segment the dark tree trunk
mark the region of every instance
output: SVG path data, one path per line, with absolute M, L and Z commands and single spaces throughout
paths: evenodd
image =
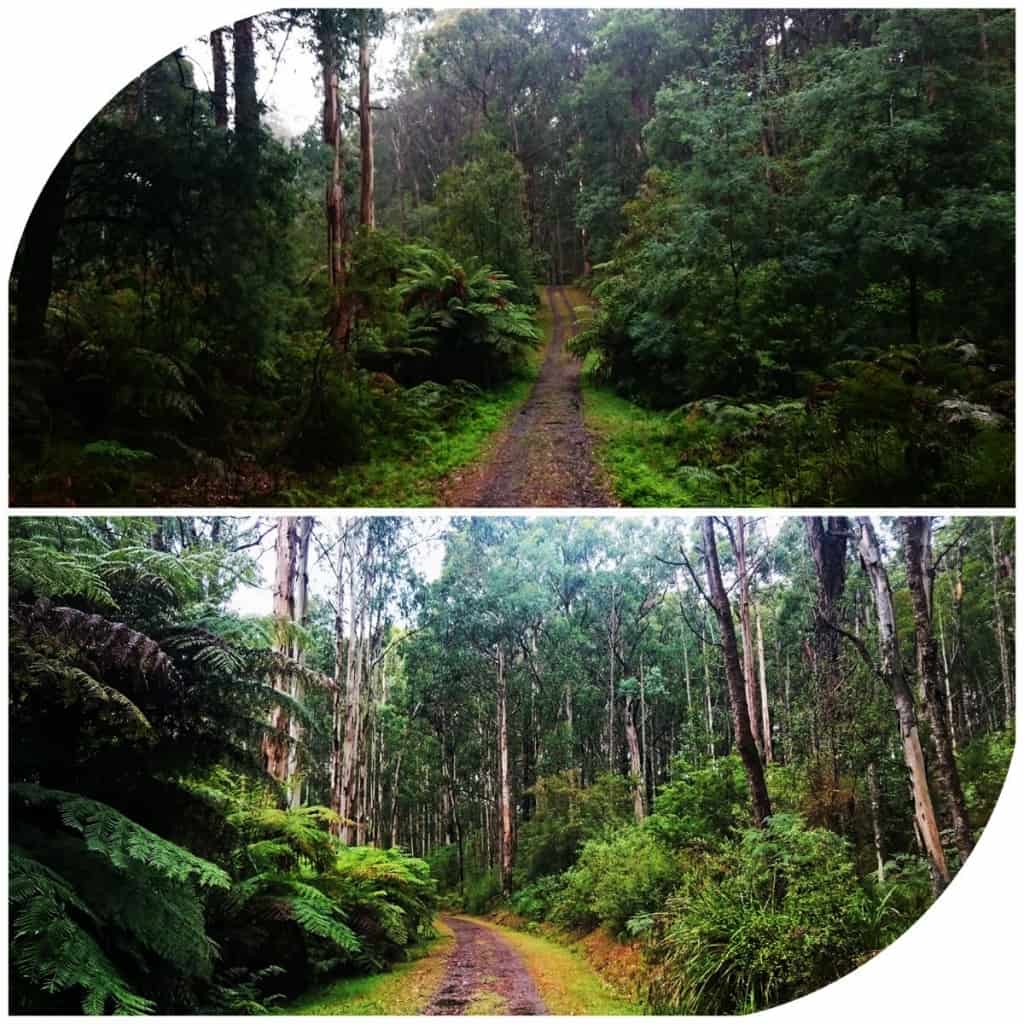
M 803 520 L 818 581 L 818 588 L 815 613 L 816 672 L 820 718 L 829 748 L 831 782 L 835 785 L 838 776 L 837 697 L 842 682 L 840 664 L 840 636 L 832 627 L 838 620 L 839 603 L 845 586 L 846 570 L 847 540 L 851 528 L 848 517 L 814 517 Z
M 721 635 L 736 747 L 744 766 L 750 786 L 755 824 L 761 828 L 771 813 L 771 806 L 766 786 L 762 762 L 752 736 L 745 684 L 730 604 L 722 579 L 712 517 L 703 517 L 702 530 L 710 603 L 716 615 Z
M 249 140 L 254 139 L 258 133 L 259 125 L 259 106 L 256 89 L 257 78 L 252 17 L 234 23 L 233 28 L 234 90 L 235 100 L 235 128 L 240 137 Z
M 215 126 L 221 129 L 228 128 L 227 63 L 223 34 L 225 29 L 219 28 L 212 31 L 210 37 L 211 52 L 213 71 L 213 85 L 212 102 Z

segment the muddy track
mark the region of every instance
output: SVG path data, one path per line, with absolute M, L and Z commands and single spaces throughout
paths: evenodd
M 543 1015 L 549 1012 L 540 995 L 533 980 L 518 953 L 493 930 L 461 918 L 443 917 L 444 922 L 455 932 L 456 944 L 448 959 L 445 975 L 430 1002 L 422 1012 L 429 1015 L 464 1015 L 476 999 L 488 997 L 487 1012 L 499 1015 Z
M 529 397 L 510 424 L 500 431 L 490 452 L 482 460 L 451 475 L 442 488 L 439 503 L 451 507 L 586 507 L 615 505 L 599 475 L 592 456 L 591 438 L 584 424 L 580 386 L 580 361 L 566 350 L 566 341 L 576 333 L 576 321 L 570 301 L 563 287 L 546 287 L 546 302 L 552 313 L 552 329 L 542 367 Z

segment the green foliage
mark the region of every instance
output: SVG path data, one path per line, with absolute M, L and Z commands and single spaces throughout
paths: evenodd
M 489 870 L 472 877 L 467 878 L 463 895 L 463 904 L 466 911 L 472 914 L 479 914 L 490 910 L 497 901 L 501 894 L 501 882 L 496 870 Z
M 553 920 L 573 928 L 589 928 L 601 923 L 617 933 L 623 933 L 631 919 L 652 913 L 661 906 L 678 881 L 680 862 L 653 834 L 640 827 L 634 826 L 619 830 L 605 839 L 593 839 L 585 843 L 575 866 L 562 875 L 563 891 L 555 906 Z
M 979 829 L 986 825 L 1001 791 L 1013 754 L 1015 742 L 1014 729 L 986 734 L 975 739 L 958 753 L 957 762 L 972 827 Z
M 728 838 L 734 829 L 749 822 L 749 792 L 746 777 L 739 756 L 733 755 L 700 768 L 694 768 L 678 762 L 673 766 L 672 780 L 658 790 L 652 814 L 645 822 L 645 827 L 668 846 L 678 849 L 697 845 L 714 844 Z
M 825 829 L 808 829 L 797 815 L 777 814 L 763 830 L 746 830 L 737 845 L 696 865 L 682 877 L 680 886 L 657 917 L 659 965 L 651 983 L 651 1003 L 666 1011 L 685 1014 L 712 1014 L 756 1011 L 811 992 L 853 969 L 864 956 L 871 912 L 870 894 L 858 883 L 845 841 Z
M 552 918 L 563 895 L 565 887 L 565 879 L 560 875 L 553 874 L 536 878 L 514 892 L 510 901 L 510 906 L 515 913 L 531 920 L 540 922 Z
M 531 819 L 521 826 L 518 842 L 517 869 L 528 880 L 563 871 L 575 863 L 581 847 L 587 840 L 605 835 L 629 822 L 632 817 L 631 793 L 628 779 L 603 772 L 589 787 L 580 786 L 578 772 L 568 771 L 540 778 L 531 791 L 536 803 Z
M 533 257 L 529 249 L 523 169 L 515 155 L 499 145 L 492 135 L 481 134 L 467 144 L 472 158 L 465 163 L 448 169 L 438 179 L 435 195 L 437 221 L 431 232 L 441 247 L 450 251 L 456 258 L 496 267 L 510 280 L 510 300 L 519 303 L 532 303 L 534 284 Z

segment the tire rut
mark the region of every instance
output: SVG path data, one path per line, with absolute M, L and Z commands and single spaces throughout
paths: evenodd
M 502 1002 L 502 1008 L 489 1008 L 489 1012 L 501 1015 L 543 1015 L 549 1012 L 530 974 L 518 953 L 499 935 L 486 927 L 464 919 L 445 916 L 441 919 L 455 932 L 456 944 L 447 962 L 445 974 L 437 990 L 422 1013 L 428 1015 L 464 1015 L 476 998 L 487 995 L 498 996 Z
M 542 367 L 530 395 L 513 420 L 500 434 L 490 457 L 453 475 L 442 491 L 442 503 L 451 507 L 603 507 L 615 504 L 599 476 L 592 455 L 591 437 L 584 424 L 580 383 L 581 362 L 566 350 L 566 341 L 576 333 L 576 320 L 567 294 L 562 286 L 548 286 L 545 290 L 552 317 L 552 331 Z

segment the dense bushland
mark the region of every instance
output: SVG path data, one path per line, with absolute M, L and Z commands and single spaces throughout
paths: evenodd
M 610 430 L 610 472 L 623 500 L 647 504 L 872 504 L 881 489 L 899 504 L 1002 505 L 1012 498 L 1013 421 L 1014 12 L 989 10 L 471 10 L 440 13 L 289 9 L 223 27 L 198 45 L 226 63 L 224 36 L 266 47 L 287 64 L 289 38 L 315 55 L 323 74 L 323 108 L 306 132 L 282 142 L 257 102 L 256 69 L 234 59 L 234 111 L 224 83 L 209 85 L 182 49 L 145 71 L 104 108 L 67 150 L 30 217 L 12 272 L 14 496 L 23 503 L 166 496 L 167 480 L 231 501 L 321 489 L 350 497 L 330 471 L 394 460 L 438 430 L 455 435 L 488 392 L 522 370 L 536 283 L 583 282 L 598 306 L 577 347 L 592 357 L 594 385 L 635 404 Z M 392 31 L 401 41 L 392 68 L 372 64 L 373 41 Z M 630 445 L 629 437 L 653 415 L 659 428 Z
M 900 935 L 956 878 L 991 816 L 1014 749 L 1013 521 L 975 518 L 680 519 L 339 517 L 329 525 L 309 517 L 213 518 L 12 520 L 11 542 L 11 956 L 16 1010 L 258 1012 L 325 980 L 384 969 L 430 933 L 435 908 L 502 909 L 575 935 L 601 929 L 643 951 L 643 998 L 652 1010 L 704 1013 L 746 1012 L 790 1000 L 847 973 Z M 269 615 L 239 615 L 255 587 Z

